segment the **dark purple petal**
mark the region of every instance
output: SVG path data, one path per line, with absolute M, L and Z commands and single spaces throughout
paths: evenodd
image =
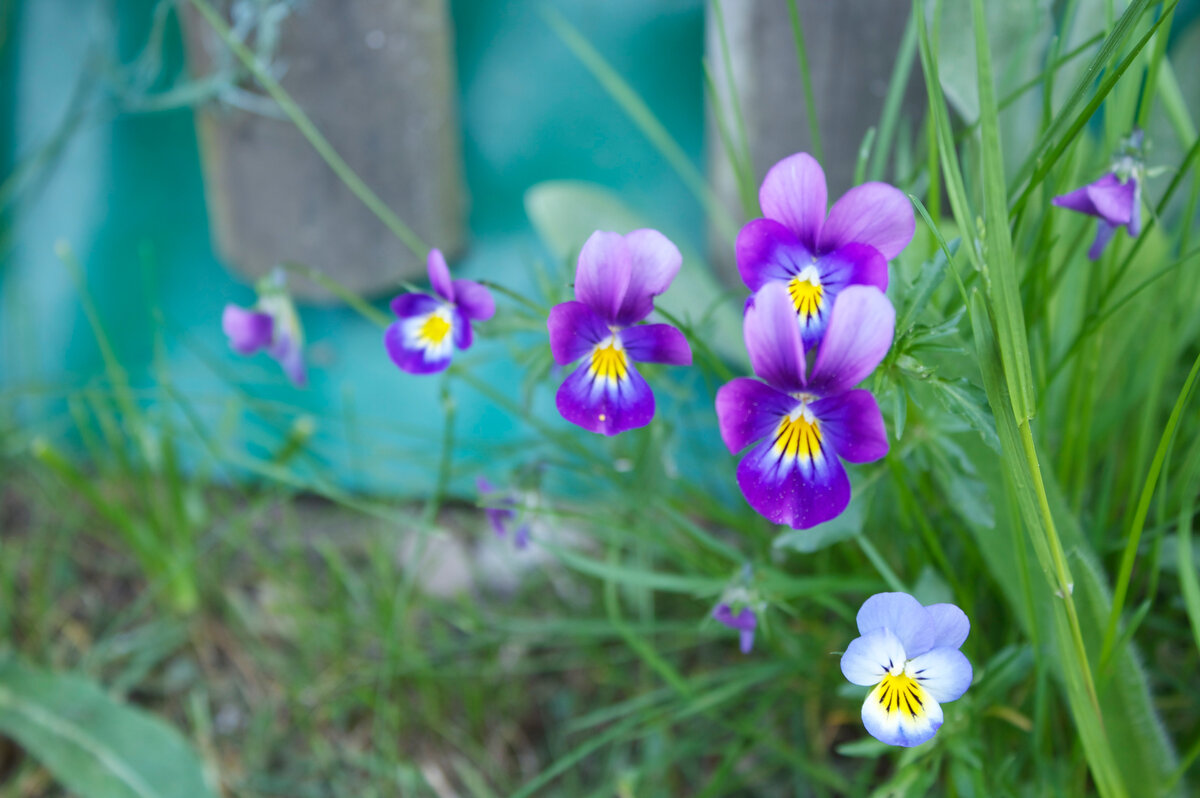
M 414 374 L 429 374 L 444 370 L 450 364 L 453 348 L 447 345 L 434 348 L 421 346 L 414 327 L 424 321 L 420 317 L 393 322 L 385 331 L 384 342 L 389 355 L 395 364 L 403 371 Z
M 794 233 L 810 252 L 814 252 L 826 218 L 827 192 L 825 177 L 822 168 L 814 158 L 806 153 L 797 153 L 780 161 L 769 170 L 763 181 L 759 194 L 761 208 L 766 217 L 781 222 Z
M 874 462 L 887 454 L 889 447 L 884 421 L 876 401 L 871 393 L 865 390 L 852 390 L 813 402 L 810 407 L 814 416 L 820 423 L 820 429 L 823 436 L 842 459 L 855 463 Z
M 721 387 L 716 394 L 716 409 L 722 439 L 731 453 L 737 454 L 751 444 L 760 441 L 775 431 L 781 422 L 798 404 L 798 400 L 763 383 L 749 378 L 737 378 Z
M 839 292 L 848 285 L 872 285 L 885 292 L 888 285 L 888 271 L 887 260 L 880 251 L 867 244 L 851 243 L 821 256 L 817 260 L 817 269 L 823 286 L 830 292 Z
M 453 329 L 452 333 L 455 346 L 462 350 L 468 349 L 473 344 L 473 331 L 470 322 L 466 316 L 461 310 L 461 308 L 455 307 L 451 312 Z
M 476 282 L 468 280 L 454 280 L 452 284 L 455 297 L 455 303 L 468 319 L 473 320 L 485 321 L 491 318 L 495 312 L 495 302 L 490 291 L 482 285 Z
M 624 238 L 616 232 L 596 231 L 587 240 L 582 248 L 578 259 L 574 287 L 577 300 L 587 305 L 607 323 L 615 324 L 617 316 L 631 279 L 631 266 Z
M 1084 188 L 1094 207 L 1097 215 L 1110 224 L 1116 226 L 1128 224 L 1132 217 L 1136 188 L 1136 183 L 1132 180 L 1122 184 L 1114 174 L 1110 173 Z
M 269 314 L 253 311 L 228 303 L 224 309 L 222 317 L 222 326 L 224 333 L 228 336 L 230 345 L 233 350 L 244 355 L 251 354 L 269 345 L 273 337 L 274 322 Z
M 756 219 L 747 223 L 738 234 L 736 245 L 736 257 L 740 275 L 748 288 L 754 293 L 770 280 L 787 280 L 815 261 L 811 251 L 804 246 L 793 232 L 781 223 L 772 219 Z
M 300 387 L 307 385 L 307 374 L 302 349 L 289 334 L 281 332 L 276 340 L 269 349 L 269 353 L 281 366 L 293 385 Z
M 427 260 L 427 269 L 432 288 L 437 295 L 452 303 L 456 301 L 455 288 L 450 276 L 449 270 L 443 254 L 435 248 L 430 250 Z
M 692 353 L 683 332 L 668 324 L 643 324 L 623 329 L 618 334 L 629 358 L 633 361 L 687 366 L 692 364 Z
M 859 243 L 873 246 L 888 260 L 895 258 L 910 242 L 915 232 L 915 219 L 911 202 L 899 189 L 883 183 L 871 182 L 852 188 L 834 203 L 821 230 L 819 252 L 826 252 L 837 249 L 849 243 Z
M 632 364 L 626 361 L 622 367 L 610 360 L 616 355 L 600 355 L 611 359 L 606 362 L 594 353 L 578 366 L 559 388 L 556 397 L 557 408 L 564 419 L 592 432 L 613 436 L 627 430 L 644 426 L 652 420 L 655 410 L 655 400 L 648 385 Z
M 1094 261 L 1099 259 L 1107 245 L 1115 234 L 1117 227 L 1110 224 L 1101 218 L 1098 222 L 1096 235 L 1087 253 L 1089 258 Z
M 813 391 L 822 395 L 836 394 L 851 389 L 872 372 L 887 352 L 893 340 L 895 317 L 894 309 L 883 293 L 873 286 L 848 286 L 834 301 L 828 326 L 817 353 L 809 382 Z
M 927 605 L 926 610 L 930 613 L 934 626 L 934 639 L 932 643 L 933 648 L 948 647 L 958 649 L 969 635 L 970 623 L 964 612 L 955 605 L 947 603 Z
M 775 388 L 789 393 L 804 390 L 806 361 L 795 309 L 784 284 L 771 281 L 755 294 L 753 304 L 747 309 L 744 319 L 744 339 L 754 372 Z
M 575 361 L 592 350 L 595 346 L 608 339 L 612 334 L 609 327 L 599 315 L 587 305 L 577 300 L 556 305 L 551 309 L 547 323 L 552 353 L 555 362 L 560 365 L 565 365 Z
M 715 608 L 712 615 L 715 620 L 732 629 L 739 631 L 740 643 L 740 649 L 743 654 L 748 654 L 752 649 L 757 622 L 757 616 L 750 607 L 744 607 L 734 616 L 730 605 L 722 603 Z
M 814 448 L 804 446 L 815 441 L 811 437 L 797 446 L 795 437 L 789 438 L 781 423 L 779 431 L 766 438 L 743 459 L 737 470 L 738 484 L 749 504 L 759 513 L 774 523 L 804 529 L 829 520 L 841 514 L 849 503 L 851 488 L 844 469 L 833 450 L 816 437 Z
M 402 319 L 425 315 L 437 309 L 443 304 L 433 297 L 422 293 L 406 293 L 396 297 L 391 301 L 390 306 L 394 314 Z
M 907 658 L 911 659 L 930 650 L 935 639 L 934 617 L 911 595 L 899 592 L 886 592 L 873 595 L 865 601 L 857 614 L 857 625 L 861 635 L 866 636 L 883 629 L 889 630 L 900 640 Z

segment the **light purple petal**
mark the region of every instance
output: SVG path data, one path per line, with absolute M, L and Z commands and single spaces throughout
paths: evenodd
M 781 422 L 798 404 L 798 400 L 759 381 L 748 378 L 737 378 L 718 389 L 716 397 L 716 409 L 722 439 L 731 453 L 737 454 L 751 444 L 761 440 L 774 432 Z
M 1052 198 L 1051 205 L 1065 208 L 1089 215 L 1097 216 L 1099 214 L 1088 191 L 1089 186 L 1085 185 L 1066 194 Z
M 591 351 L 593 347 L 608 339 L 612 334 L 608 326 L 598 314 L 583 302 L 572 301 L 558 304 L 551 309 L 547 323 L 552 354 L 556 363 L 560 365 L 568 365 Z
M 616 317 L 616 325 L 627 326 L 642 320 L 653 310 L 653 298 L 665 292 L 679 271 L 683 259 L 676 246 L 660 232 L 650 229 L 640 229 L 631 232 L 624 238 L 630 264 L 630 280 Z
M 521 524 L 516 530 L 514 534 L 514 543 L 517 549 L 526 549 L 530 539 L 530 526 L 527 524 Z
M 483 321 L 491 319 L 495 312 L 495 302 L 490 291 L 482 285 L 476 282 L 468 280 L 453 280 L 452 285 L 452 292 L 455 297 L 455 303 L 468 319 Z
M 269 353 L 281 366 L 293 385 L 300 387 L 307 385 L 307 374 L 302 349 L 288 333 L 281 333 L 270 348 Z
M 956 648 L 944 647 L 934 649 L 911 660 L 906 671 L 939 703 L 951 702 L 959 698 L 970 686 L 973 676 L 972 667 L 964 654 Z
M 809 528 L 838 516 L 848 506 L 851 490 L 844 468 L 831 449 L 819 443 L 815 451 L 789 450 L 786 437 L 773 433 L 751 451 L 740 463 L 737 472 L 738 484 L 750 506 L 770 521 L 799 529 Z
M 958 607 L 952 604 L 940 603 L 926 606 L 927 611 L 931 614 L 934 625 L 934 639 L 932 644 L 933 648 L 959 648 L 967 638 L 970 628 L 970 623 L 964 612 Z
M 402 319 L 425 315 L 435 310 L 443 304 L 432 296 L 421 293 L 406 293 L 395 297 L 390 304 L 393 313 Z
M 1136 189 L 1136 183 L 1132 180 L 1122 184 L 1114 174 L 1110 173 L 1084 188 L 1098 216 L 1110 224 L 1116 226 L 1127 224 L 1131 221 Z
M 795 308 L 783 283 L 771 282 L 758 291 L 744 317 L 744 338 L 754 372 L 775 388 L 790 393 L 804 390 L 806 383 L 805 378 L 806 360 Z
M 895 665 L 904 663 L 906 659 L 904 648 L 898 638 L 889 629 L 881 629 L 855 639 L 848 646 L 841 659 L 841 669 L 845 677 L 853 684 L 868 686 L 876 685 Z
M 629 358 L 638 362 L 660 363 L 686 366 L 692 364 L 692 353 L 683 332 L 668 324 L 643 324 L 623 329 L 618 334 Z
M 884 421 L 876 401 L 871 393 L 865 390 L 852 390 L 813 402 L 810 406 L 813 414 L 820 423 L 821 433 L 840 457 L 848 462 L 859 463 L 874 462 L 887 454 L 889 447 Z
M 759 192 L 760 205 L 766 217 L 781 222 L 792 231 L 810 252 L 817 252 L 817 243 L 826 219 L 827 191 L 824 173 L 816 159 L 806 153 L 797 153 L 778 162 L 770 169 L 765 177 Z
M 914 686 L 914 693 L 908 697 L 915 711 L 910 714 L 892 703 L 890 712 L 885 704 L 884 692 L 889 686 L 886 679 L 870 693 L 864 702 L 862 710 L 862 719 L 867 732 L 885 744 L 904 747 L 911 747 L 922 744 L 932 738 L 943 722 L 944 716 L 941 707 L 933 697 L 918 684 Z
M 435 248 L 430 250 L 427 260 L 428 275 L 434 292 L 452 304 L 456 299 L 454 284 L 451 280 L 450 273 L 444 257 L 440 250 Z
M 874 247 L 888 260 L 895 258 L 911 241 L 915 232 L 915 219 L 911 202 L 899 189 L 883 183 L 871 182 L 852 188 L 834 203 L 821 230 L 819 252 L 829 252 L 851 243 L 867 244 Z
M 895 311 L 885 295 L 874 286 L 849 286 L 836 297 L 830 315 L 830 321 L 815 359 L 809 383 L 813 391 L 825 395 L 838 393 L 852 388 L 870 374 L 884 357 L 892 343 L 895 323 Z
M 1116 232 L 1117 227 L 1108 223 L 1104 219 L 1100 219 L 1098 223 L 1096 235 L 1092 244 L 1087 254 L 1090 260 L 1098 260 L 1101 256 L 1104 250 Z
M 652 420 L 655 410 L 655 401 L 649 386 L 631 363 L 626 363 L 623 375 L 617 377 L 607 376 L 593 367 L 595 358 L 594 354 L 582 362 L 567 378 L 560 387 L 556 396 L 557 407 L 564 419 L 592 432 L 611 436 L 627 430 L 644 426 Z
M 935 638 L 933 619 L 928 610 L 909 594 L 896 592 L 874 594 L 864 602 L 857 615 L 857 623 L 860 634 L 865 636 L 882 629 L 889 629 L 900 640 L 907 658 L 911 659 L 930 650 Z
M 806 267 L 815 262 L 815 258 L 794 233 L 781 223 L 772 219 L 755 219 L 743 226 L 738 235 L 736 243 L 736 258 L 740 274 L 747 287 L 754 293 L 770 280 L 786 281 Z
M 587 305 L 607 323 L 615 324 L 623 300 L 629 287 L 631 278 L 631 262 L 624 238 L 616 232 L 596 231 L 587 240 L 582 248 L 578 259 L 574 287 L 577 300 Z
M 435 350 L 422 347 L 415 342 L 411 326 L 421 320 L 417 318 L 398 321 L 390 325 L 385 332 L 384 339 L 385 347 L 393 362 L 403 371 L 414 374 L 428 374 L 442 371 L 450 364 L 453 350 L 451 346 L 443 346 Z
M 230 345 L 233 350 L 244 355 L 251 354 L 269 345 L 273 337 L 274 322 L 269 314 L 249 310 L 233 304 L 226 304 L 222 317 L 222 326 L 224 333 L 228 336 Z

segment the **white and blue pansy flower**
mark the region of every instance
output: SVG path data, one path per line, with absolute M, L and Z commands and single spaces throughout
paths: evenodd
M 841 658 L 842 673 L 854 684 L 873 687 L 863 704 L 862 718 L 867 731 L 878 740 L 890 745 L 913 747 L 931 739 L 943 722 L 942 704 L 957 700 L 970 685 L 973 675 L 970 663 L 959 649 L 969 633 L 969 622 L 962 610 L 951 604 L 936 604 L 925 607 L 910 595 L 899 592 L 875 594 L 864 603 L 857 616 L 860 636 L 851 642 Z

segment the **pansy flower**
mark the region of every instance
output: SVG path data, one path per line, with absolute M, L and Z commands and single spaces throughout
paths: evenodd
M 494 533 L 500 538 L 506 538 L 517 516 L 513 508 L 517 506 L 517 500 L 510 495 L 504 495 L 496 498 L 497 490 L 484 476 L 476 477 L 476 487 L 484 501 L 491 501 L 493 506 L 483 508 Z M 528 545 L 530 529 L 528 523 L 522 523 L 515 528 L 513 535 L 513 541 L 517 548 L 524 549 Z
M 232 349 L 240 354 L 248 355 L 264 350 L 279 363 L 291 382 L 298 387 L 307 384 L 307 374 L 303 354 L 303 333 L 295 306 L 286 290 L 284 273 L 277 269 L 258 282 L 257 289 L 259 296 L 255 306 L 247 309 L 230 303 L 225 306 L 222 317 L 222 326 Z
M 744 606 L 735 614 L 730 604 L 726 603 L 721 603 L 713 610 L 712 617 L 720 623 L 739 632 L 740 651 L 744 654 L 748 654 L 752 650 L 757 624 L 757 616 L 754 610 L 748 606 Z
M 829 323 L 810 370 L 792 302 L 783 284 L 771 281 L 755 294 L 744 318 L 744 338 L 754 372 L 764 381 L 739 377 L 717 390 L 716 406 L 721 436 L 734 455 L 752 446 L 737 468 L 737 481 L 748 503 L 768 520 L 803 530 L 838 516 L 850 502 L 850 484 L 841 460 L 857 463 L 876 461 L 888 452 L 887 437 L 879 407 L 869 391 L 852 389 L 875 369 L 892 343 L 895 319 L 894 308 L 880 290 L 872 286 L 850 286 L 841 291 L 830 310 Z
M 970 624 L 962 610 L 951 604 L 922 605 L 909 594 L 895 592 L 874 595 L 864 603 L 857 615 L 857 624 L 861 636 L 852 641 L 842 656 L 841 669 L 848 680 L 854 684 L 873 687 L 863 704 L 862 718 L 867 731 L 878 740 L 890 745 L 909 747 L 918 745 L 931 739 L 944 720 L 941 704 L 959 699 L 972 682 L 972 666 L 959 649 L 968 636 Z
M 1136 238 L 1140 233 L 1141 186 L 1144 181 L 1144 168 L 1141 158 L 1143 132 L 1138 130 L 1122 142 L 1121 150 L 1114 159 L 1110 171 L 1092 183 L 1051 200 L 1054 205 L 1099 218 L 1096 235 L 1088 252 L 1088 258 L 1097 260 L 1119 227 L 1125 226 L 1130 237 Z
M 870 285 L 885 291 L 888 283 L 887 262 L 898 255 L 910 242 L 916 229 L 911 202 L 895 187 L 874 181 L 849 189 L 827 212 L 827 190 L 823 170 L 814 158 L 803 152 L 784 158 L 769 170 L 760 188 L 759 199 L 765 218 L 752 220 L 741 229 L 736 242 L 737 265 L 743 280 L 753 293 L 772 281 L 786 286 L 806 347 L 813 347 L 826 329 L 835 297 L 849 285 Z
M 576 300 L 556 305 L 549 314 L 548 327 L 552 355 L 558 366 L 583 361 L 560 386 L 556 398 L 559 413 L 568 421 L 593 432 L 612 435 L 650 423 L 656 409 L 652 390 L 632 363 L 639 362 L 691 365 L 692 354 L 683 333 L 669 324 L 638 324 L 653 311 L 653 298 L 666 290 L 680 269 L 682 259 L 677 247 L 658 231 L 643 228 L 625 235 L 597 230 L 587 239 L 579 255 L 574 286 Z
M 444 256 L 437 248 L 430 250 L 427 260 L 428 274 L 435 296 L 421 293 L 402 294 L 392 301 L 391 308 L 399 319 L 386 329 L 384 340 L 389 356 L 401 370 L 414 374 L 428 374 L 445 370 L 451 361 L 454 347 L 465 350 L 473 343 L 471 320 L 485 321 L 493 316 L 495 309 L 494 300 L 487 288 L 471 280 L 452 280 Z

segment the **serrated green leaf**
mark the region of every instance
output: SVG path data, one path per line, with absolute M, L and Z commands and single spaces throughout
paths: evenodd
M 84 798 L 215 798 L 216 793 L 207 781 L 201 761 L 189 744 L 176 730 L 154 716 L 113 699 L 91 681 L 78 675 L 47 672 L 10 659 L 0 660 L 0 732 L 12 738 L 45 766 L 64 787 Z
M 1000 443 L 996 433 L 995 421 L 987 401 L 987 396 L 981 389 L 963 378 L 953 381 L 934 379 L 931 384 L 936 388 L 935 393 L 945 408 L 964 420 L 979 433 L 986 444 L 995 451 L 1000 452 Z

